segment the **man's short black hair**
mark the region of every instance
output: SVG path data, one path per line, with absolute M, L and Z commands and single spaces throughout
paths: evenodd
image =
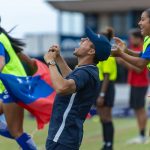
M 94 58 L 93 57 L 93 62 L 94 64 L 98 64 L 99 61 L 97 57 L 96 58 L 96 54 Z M 92 42 L 91 48 L 94 49 L 95 49 L 95 47 L 93 43 Z
M 96 56 L 95 56 L 93 60 L 94 64 L 98 64 L 99 62 L 99 61 Z

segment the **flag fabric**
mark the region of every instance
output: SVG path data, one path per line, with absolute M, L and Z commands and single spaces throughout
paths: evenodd
M 55 95 L 56 95 L 56 93 L 52 87 L 52 83 L 50 79 L 50 73 L 48 67 L 43 63 L 35 59 L 37 67 L 38 67 L 37 71 L 33 76 L 21 77 L 8 74 L 4 74 L 0 73 L 0 78 L 5 86 L 8 92 L 12 97 L 16 103 L 17 103 L 22 107 L 28 110 L 35 118 L 37 122 L 38 129 L 42 129 L 46 123 L 47 123 L 50 121 L 51 113 Z

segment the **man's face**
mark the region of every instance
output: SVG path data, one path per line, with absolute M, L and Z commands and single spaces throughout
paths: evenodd
M 88 53 L 92 48 L 93 43 L 87 38 L 82 38 L 80 42 L 80 44 L 79 48 L 75 48 L 74 55 L 77 56 L 81 57 L 84 56 L 88 55 Z
M 148 12 L 143 12 L 141 16 L 141 19 L 139 23 L 137 24 L 140 26 L 141 32 L 142 35 L 147 36 L 147 35 L 150 36 L 150 19 L 147 13 Z

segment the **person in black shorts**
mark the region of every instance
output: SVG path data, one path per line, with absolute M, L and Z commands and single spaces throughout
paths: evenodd
M 129 144 L 134 144 L 134 143 L 138 144 L 146 142 L 147 139 L 145 134 L 147 121 L 147 116 L 145 108 L 145 97 L 147 92 L 149 81 L 148 75 L 148 71 L 146 67 L 142 69 L 140 69 L 134 66 L 129 65 L 126 60 L 121 59 L 120 61 L 120 65 L 121 64 L 128 68 L 128 83 L 130 86 L 130 98 L 129 102 L 130 108 L 132 108 L 135 112 L 136 117 L 139 130 L 139 136 L 136 137 L 126 142 Z M 144 38 L 140 31 L 140 29 L 136 28 L 129 31 L 129 39 L 130 43 L 129 48 L 138 53 L 142 52 L 143 46 L 143 40 Z
M 72 71 L 68 66 L 60 54 L 60 48 L 56 45 L 52 46 L 49 51 L 44 57 L 45 61 L 49 66 L 53 87 L 57 93 L 55 99 L 53 107 L 52 114 L 49 127 L 48 136 L 46 144 L 46 150 L 79 150 L 81 143 L 83 135 L 83 124 L 90 109 L 92 105 L 98 97 L 100 85 L 98 73 L 98 68 L 97 70 L 96 63 L 100 61 L 106 60 L 110 54 L 111 46 L 109 42 L 105 36 L 95 34 L 90 28 L 86 28 L 86 33 L 88 38 L 81 39 L 80 47 L 75 49 L 74 54 L 78 59 L 78 66 Z M 56 62 L 60 69 L 61 75 L 56 66 Z

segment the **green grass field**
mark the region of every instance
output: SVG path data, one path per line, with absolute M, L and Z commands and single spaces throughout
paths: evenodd
M 126 141 L 133 137 L 137 136 L 138 130 L 137 128 L 135 119 L 131 119 L 127 118 L 129 119 L 114 119 L 115 127 L 115 132 L 116 130 L 115 137 L 115 143 L 114 150 L 149 150 L 150 148 L 150 143 L 146 144 L 134 145 L 128 145 L 127 146 Z M 101 145 L 102 146 L 101 127 L 99 123 L 98 117 L 94 117 L 91 119 L 86 121 L 84 125 L 84 138 L 80 150 L 100 150 Z M 47 136 L 48 126 L 43 130 L 41 131 L 37 131 L 34 135 L 34 139 L 36 143 L 38 146 L 39 150 L 45 150 L 44 145 L 45 145 L 45 141 Z M 16 141 L 5 139 L 7 138 L 0 137 L 0 150 L 20 150 L 15 142 Z M 26 117 L 25 120 L 25 130 L 30 134 L 35 132 L 36 126 L 35 121 Z

